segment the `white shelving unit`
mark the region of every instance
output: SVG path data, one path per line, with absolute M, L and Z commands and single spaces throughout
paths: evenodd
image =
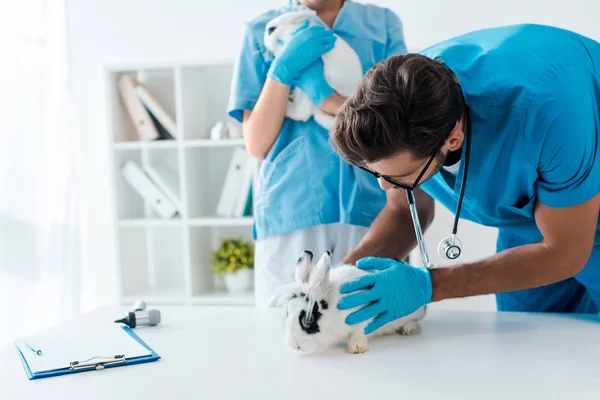
M 217 121 L 231 121 L 226 111 L 234 62 L 208 64 L 114 68 L 109 71 L 113 128 L 114 197 L 116 210 L 115 233 L 117 240 L 121 301 L 126 305 L 140 298 L 152 304 L 186 304 L 253 305 L 254 293 L 232 294 L 226 292 L 220 279 L 212 273 L 211 254 L 225 236 L 252 240 L 252 217 L 236 218 L 219 218 L 215 212 L 230 159 L 235 147 L 245 146 L 242 138 L 210 140 L 210 129 Z M 117 81 L 122 73 L 133 74 L 174 118 L 178 129 L 178 137 L 173 140 L 136 141 L 135 128 L 118 92 Z M 144 165 L 164 164 L 177 174 L 176 190 L 181 203 L 180 215 L 172 219 L 162 219 L 129 185 L 121 173 L 121 167 L 129 159 Z

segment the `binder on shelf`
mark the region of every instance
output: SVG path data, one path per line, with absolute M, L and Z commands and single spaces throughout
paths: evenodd
M 161 191 L 158 186 L 144 170 L 134 161 L 127 161 L 122 168 L 122 174 L 127 181 L 138 193 L 144 200 L 148 202 L 157 213 L 164 218 L 172 218 L 179 215 L 178 207 L 170 200 L 168 195 Z
M 239 185 L 239 189 L 236 197 L 236 204 L 232 216 L 238 218 L 251 215 L 252 207 L 252 184 L 258 168 L 258 160 L 249 156 L 246 152 L 246 161 L 243 168 L 242 180 Z
M 164 163 L 153 165 L 144 165 L 142 168 L 156 185 L 167 197 L 175 206 L 179 210 L 181 210 L 181 203 L 177 191 L 177 185 L 178 177 L 174 170 L 170 166 Z
M 135 88 L 136 84 L 134 79 L 131 75 L 125 74 L 119 78 L 118 85 L 120 94 L 126 109 L 135 126 L 139 140 L 148 141 L 159 139 L 160 135 L 148 111 L 144 106 L 136 94 Z
M 233 153 L 222 189 L 216 212 L 218 216 L 233 218 L 239 218 L 252 215 L 253 193 L 252 189 L 254 180 L 258 171 L 259 161 L 249 156 L 245 149 L 236 147 Z
M 134 333 L 129 327 L 108 322 L 110 324 L 99 326 L 57 326 L 14 342 L 26 374 L 29 380 L 52 377 L 79 372 L 101 370 L 107 368 L 118 367 L 150 362 L 159 360 L 160 356 Z
M 139 84 L 135 88 L 135 92 L 137 96 L 147 109 L 151 115 L 155 118 L 156 122 L 163 127 L 172 138 L 178 137 L 177 127 L 171 116 L 166 111 L 154 98 L 143 85 Z
M 240 147 L 235 147 L 230 161 L 222 188 L 216 212 L 217 215 L 223 217 L 234 217 L 240 186 L 244 179 L 248 155 L 245 149 Z
M 140 140 L 148 141 L 162 139 L 172 139 L 178 137 L 177 127 L 174 121 L 164 108 L 160 104 L 149 92 L 146 87 L 135 79 L 129 74 L 125 74 L 120 77 L 118 82 L 119 90 L 125 106 L 136 127 L 137 133 Z

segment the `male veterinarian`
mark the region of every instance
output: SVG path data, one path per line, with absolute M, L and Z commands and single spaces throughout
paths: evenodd
M 537 25 L 519 25 L 480 30 L 440 43 L 417 54 L 393 56 L 371 68 L 357 91 L 338 112 L 331 137 L 336 149 L 349 163 L 372 172 L 387 195 L 386 205 L 358 247 L 343 261 L 358 262 L 358 267 L 375 272 L 343 286 L 339 309 L 359 308 L 346 319 L 349 325 L 375 317 L 365 330 L 369 333 L 388 322 L 411 313 L 424 304 L 445 299 L 495 293 L 499 310 L 598 313 L 600 304 L 600 120 L 600 43 L 562 29 Z M 468 171 L 460 217 L 498 229 L 497 254 L 481 260 L 442 268 L 416 268 L 393 259 L 403 259 L 416 244 L 405 193 L 423 173 L 414 192 L 422 225 L 426 226 L 433 220 L 434 198 L 455 212 L 467 161 Z M 471 152 L 466 160 L 469 140 Z

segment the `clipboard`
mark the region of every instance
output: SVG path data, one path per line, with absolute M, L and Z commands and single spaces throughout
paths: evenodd
M 83 360 L 73 360 L 63 367 L 49 370 L 36 372 L 32 371 L 22 350 L 15 341 L 16 347 L 27 376 L 29 380 L 51 377 L 81 372 L 90 371 L 103 370 L 103 369 L 151 362 L 159 360 L 161 357 L 127 326 L 122 326 L 121 329 L 149 352 L 150 353 L 146 355 L 128 358 L 126 354 L 116 354 L 113 356 L 98 356 Z

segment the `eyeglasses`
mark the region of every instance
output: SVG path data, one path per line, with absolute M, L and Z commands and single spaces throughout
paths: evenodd
M 402 188 L 410 191 L 414 190 L 418 185 L 428 168 L 435 158 L 438 152 L 441 148 L 445 142 L 447 138 L 452 131 L 452 130 L 445 135 L 444 136 L 437 146 L 435 150 L 413 184 L 409 185 L 399 182 L 390 177 L 371 170 L 365 166 L 359 163 L 353 161 L 345 160 L 350 164 L 361 169 L 366 171 L 373 175 L 378 179 L 382 179 L 396 187 Z

